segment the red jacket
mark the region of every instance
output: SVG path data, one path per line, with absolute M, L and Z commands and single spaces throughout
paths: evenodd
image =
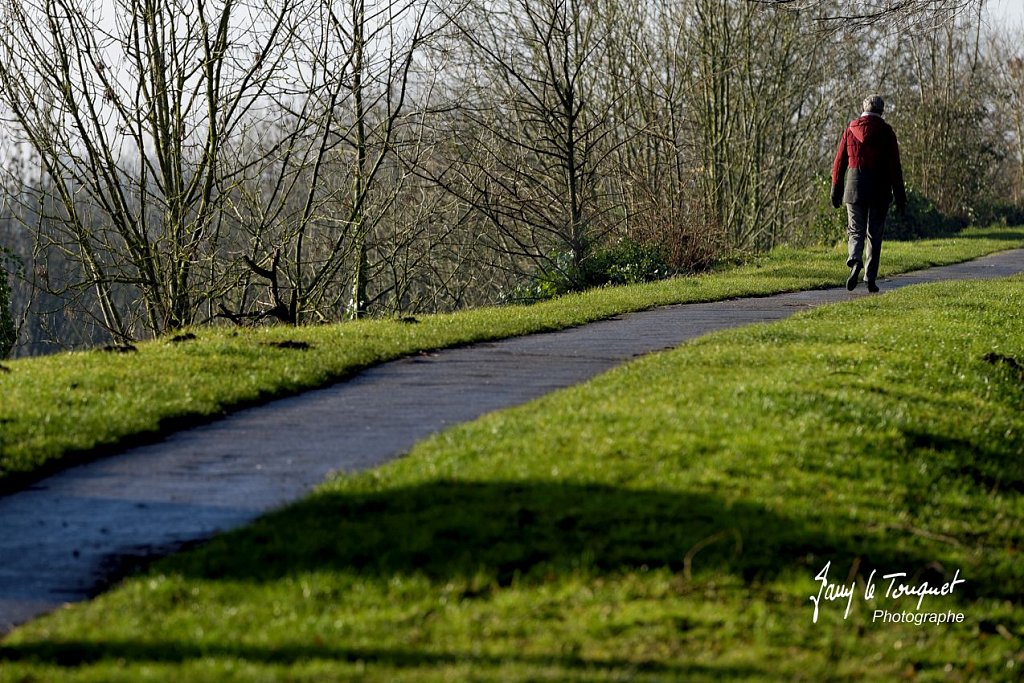
M 832 204 L 838 208 L 841 202 L 849 204 L 888 204 L 894 200 L 898 208 L 905 206 L 906 196 L 897 138 L 892 128 L 879 115 L 863 115 L 849 124 L 840 141 L 832 169 Z

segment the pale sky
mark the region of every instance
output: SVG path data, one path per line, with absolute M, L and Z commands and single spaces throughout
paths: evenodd
M 994 23 L 1004 25 L 1008 24 L 1012 27 L 1017 27 L 1024 26 L 1024 0 L 985 0 L 986 10 L 990 20 Z

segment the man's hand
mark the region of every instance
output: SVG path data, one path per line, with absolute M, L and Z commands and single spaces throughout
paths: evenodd
M 834 208 L 838 208 L 842 205 L 843 187 L 839 184 L 833 184 L 831 190 L 831 203 Z

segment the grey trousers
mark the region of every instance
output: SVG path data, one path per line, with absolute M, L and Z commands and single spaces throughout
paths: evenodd
M 865 265 L 865 281 L 874 282 L 877 278 L 884 228 L 889 205 L 885 204 L 847 204 L 848 220 L 848 256 L 847 265 L 852 268 L 857 262 Z M 866 264 L 864 258 L 865 242 L 867 247 Z

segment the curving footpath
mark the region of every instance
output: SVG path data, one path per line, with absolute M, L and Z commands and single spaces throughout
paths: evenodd
M 781 319 L 803 309 L 867 296 L 863 285 L 852 293 L 840 288 L 703 304 L 671 306 L 628 315 L 559 332 L 532 335 L 408 358 L 377 366 L 337 385 L 242 411 L 214 423 L 175 434 L 162 442 L 64 471 L 0 501 L 0 633 L 64 603 L 88 599 L 129 567 L 248 522 L 264 512 L 301 497 L 332 472 L 368 469 L 404 454 L 418 440 L 445 427 L 579 383 L 639 355 L 674 347 L 686 340 L 720 329 Z M 1024 248 L 968 262 L 884 279 L 883 290 L 943 280 L 997 278 L 1024 272 Z

